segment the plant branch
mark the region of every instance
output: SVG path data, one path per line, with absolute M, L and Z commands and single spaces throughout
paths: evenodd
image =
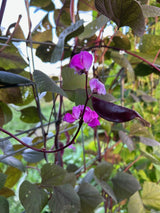
M 18 26 L 19 26 L 19 23 L 22 17 L 23 16 L 19 15 L 17 22 L 16 22 L 14 30 L 8 39 L 5 43 L 5 45 L 0 49 L 0 53 L 7 47 L 6 44 L 8 44 L 12 39 Z
M 2 22 L 2 21 L 5 9 L 7 1 L 8 0 L 2 0 L 0 12 L 0 27 Z

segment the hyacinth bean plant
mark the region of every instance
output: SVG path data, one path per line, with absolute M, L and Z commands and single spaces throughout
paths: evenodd
M 56 5 L 58 1 L 48 0 L 44 1 L 32 0 L 24 0 L 27 13 L 29 30 L 26 39 L 20 26 L 23 16 L 19 15 L 17 22 L 10 25 L 5 33 L 1 33 L 0 52 L 0 130 L 0 213 L 100 213 L 158 213 L 160 209 L 160 142 L 160 115 L 159 111 L 160 77 L 160 44 L 159 27 L 160 5 L 159 1 L 135 0 L 62 0 L 60 9 Z M 46 14 L 39 22 L 36 27 L 32 30 L 32 18 L 30 14 L 34 7 L 36 14 L 40 10 Z M 50 63 L 51 69 L 46 71 L 37 69 L 34 52 L 44 64 Z M 7 0 L 2 0 L 0 11 L 0 25 L 5 12 Z M 81 18 L 82 11 L 89 15 L 92 19 L 89 23 Z M 26 50 L 22 51 L 20 43 L 26 44 Z M 59 38 L 57 42 L 54 41 L 55 35 Z

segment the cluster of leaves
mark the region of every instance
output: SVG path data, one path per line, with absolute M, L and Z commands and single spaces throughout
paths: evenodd
M 142 1 L 130 0 L 89 0 L 77 2 L 77 14 L 75 14 L 73 0 L 62 1 L 62 9 L 56 9 L 56 5 L 50 0 L 45 1 L 31 0 L 30 6 L 46 11 L 46 15 L 31 35 L 33 42 L 32 48 L 36 48 L 36 55 L 44 62 L 55 63 L 67 59 L 84 49 L 92 52 L 94 56 L 93 75 L 104 83 L 108 94 L 101 96 L 95 95 L 88 102 L 88 106 L 96 111 L 100 116 L 101 126 L 92 133 L 88 127 L 82 128 L 82 135 L 76 138 L 74 146 L 78 148 L 82 141 L 83 155 L 79 155 L 62 148 L 68 145 L 73 135 L 77 131 L 76 124 L 67 124 L 62 121 L 64 108 L 68 100 L 75 105 L 84 104 L 86 100 L 85 75 L 78 75 L 67 65 L 61 67 L 61 74 L 59 78 L 51 77 L 36 68 L 33 73 L 24 71 L 28 65 L 12 43 L 0 50 L 0 87 L 0 131 L 8 134 L 11 138 L 1 138 L 0 147 L 1 151 L 0 160 L 0 206 L 1 212 L 9 212 L 9 199 L 15 195 L 15 189 L 26 170 L 35 169 L 37 179 L 32 181 L 27 177 L 21 184 L 19 190 L 19 200 L 27 213 L 47 211 L 56 212 L 92 213 L 104 204 L 105 213 L 109 209 L 118 213 L 121 209 L 125 212 L 156 212 L 160 210 L 160 192 L 159 188 L 160 170 L 159 121 L 159 94 L 160 90 L 159 77 L 159 49 L 160 45 L 158 16 L 160 16 L 160 4 L 155 1 Z M 7 131 L 7 124 L 13 122 L 14 111 L 19 111 L 19 119 L 24 123 L 33 125 L 31 129 L 21 132 L 27 136 L 20 139 L 14 134 Z M 39 94 L 45 92 L 44 100 L 51 103 L 51 113 L 50 118 L 45 118 L 41 111 L 41 103 Z M 92 11 L 93 21 L 87 24 L 80 18 L 80 11 Z M 52 40 L 53 28 L 49 18 L 53 11 L 56 25 L 55 32 L 59 39 L 56 45 Z M 20 40 L 25 39 L 20 27 L 16 27 L 13 37 Z M 108 26 L 112 26 L 115 32 L 113 37 L 108 36 L 101 38 Z M 54 129 L 49 132 L 50 123 L 54 123 Z M 22 144 L 13 143 L 11 137 Z M 47 131 L 44 127 L 44 120 L 48 126 Z M 38 127 L 42 129 L 42 133 L 37 132 Z M 13 23 L 7 31 L 8 35 Z M 29 41 L 26 46 L 30 46 Z M 67 110 L 71 110 L 70 105 Z

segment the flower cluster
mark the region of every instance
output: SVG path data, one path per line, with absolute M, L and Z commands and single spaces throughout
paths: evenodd
M 87 74 L 92 64 L 93 60 L 93 58 L 91 54 L 86 51 L 81 51 L 80 53 L 73 56 L 70 63 L 70 68 L 76 69 L 75 70 L 75 72 L 80 75 L 84 73 Z M 99 125 L 100 125 L 100 123 L 98 119 L 98 114 L 94 111 L 93 111 L 87 106 L 83 115 L 83 121 L 88 124 L 88 126 L 92 127 L 93 128 Z M 78 106 L 74 106 L 72 110 L 72 114 L 68 113 L 66 113 L 63 119 L 65 121 L 69 123 L 72 123 L 77 120 L 80 119 L 84 110 L 84 105 L 80 105 Z M 99 81 L 98 79 L 94 78 L 89 81 L 90 88 L 92 93 L 95 93 L 100 95 L 104 95 L 106 94 L 106 90 L 104 84 Z
M 70 63 L 70 68 L 74 68 L 77 74 L 78 73 L 80 75 L 86 72 L 88 72 L 92 64 L 93 60 L 93 58 L 91 54 L 86 51 L 81 51 L 80 53 L 73 56 Z M 104 84 L 99 81 L 98 79 L 94 78 L 90 80 L 89 84 L 92 92 L 100 95 L 104 95 L 106 94 L 106 90 Z
M 85 111 L 83 117 L 83 121 L 88 124 L 88 126 L 92 127 L 93 128 L 99 125 L 100 125 L 100 123 L 98 119 L 98 114 L 94 111 L 93 111 L 87 106 L 85 109 Z M 72 114 L 68 113 L 66 113 L 63 119 L 65 121 L 69 123 L 72 123 L 77 120 L 81 117 L 84 109 L 84 105 L 77 105 L 79 106 L 74 106 L 72 110 Z

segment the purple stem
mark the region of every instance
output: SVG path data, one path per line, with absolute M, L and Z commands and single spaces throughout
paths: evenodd
M 82 113 L 79 123 L 79 126 L 75 134 L 70 142 L 61 148 L 59 148 L 55 150 L 46 150 L 45 148 L 39 149 L 36 148 L 29 145 L 25 143 L 14 135 L 6 130 L 4 130 L 4 129 L 0 127 L 0 131 L 1 131 L 10 136 L 19 142 L 26 147 L 36 151 L 38 152 L 49 153 L 53 153 L 58 152 L 65 149 L 66 148 L 72 144 L 77 136 L 80 130 L 83 123 L 83 116 L 85 112 L 86 107 L 89 100 L 89 98 L 87 88 L 87 84 L 88 76 L 86 73 L 86 97 L 87 95 L 86 99 L 83 112 Z
M 0 12 L 0 27 L 1 25 L 3 16 L 5 9 L 7 1 L 8 0 L 2 0 Z
M 89 50 L 95 48 L 100 48 L 101 47 L 113 49 L 119 51 L 123 51 L 130 55 L 131 55 L 145 62 L 154 68 L 158 71 L 160 72 L 160 69 L 152 63 L 140 56 L 136 55 L 136 54 L 126 50 L 114 47 L 105 45 L 98 45 L 100 46 L 96 46 L 88 48 L 86 49 Z

